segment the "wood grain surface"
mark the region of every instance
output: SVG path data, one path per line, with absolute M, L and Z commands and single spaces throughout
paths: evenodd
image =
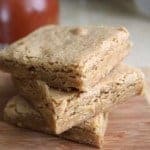
M 121 105 L 110 114 L 108 128 L 105 138 L 104 150 L 150 150 L 150 108 L 147 103 L 143 97 L 136 97 L 131 99 L 125 104 Z M 11 125 L 9 125 L 2 120 L 2 115 L 3 109 L 6 103 L 9 98 L 16 94 L 16 90 L 13 86 L 10 76 L 1 72 L 0 73 L 0 150 L 92 150 L 97 149 L 86 145 L 85 145 L 72 142 L 48 135 L 23 129 L 18 128 Z

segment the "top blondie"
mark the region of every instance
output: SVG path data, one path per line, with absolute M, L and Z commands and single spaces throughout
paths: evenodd
M 49 25 L 40 28 L 32 33 L 5 48 L 0 53 L 0 69 L 10 73 L 14 76 L 22 78 L 39 79 L 47 82 L 50 87 L 58 88 L 62 90 L 73 90 L 86 91 L 93 86 L 98 83 L 100 79 L 106 76 L 116 65 L 120 63 L 125 56 L 129 53 L 130 49 L 129 32 L 123 27 L 112 27 L 94 26 L 72 27 L 58 26 L 53 25 Z

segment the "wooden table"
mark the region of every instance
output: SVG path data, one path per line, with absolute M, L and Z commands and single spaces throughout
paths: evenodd
M 121 105 L 115 110 L 111 113 L 109 118 L 110 120 L 108 125 L 108 129 L 106 133 L 105 140 L 104 149 L 107 150 L 150 150 L 150 108 L 146 102 L 143 97 L 137 97 L 130 100 L 125 104 Z M 0 150 L 93 150 L 97 148 L 95 148 L 81 144 L 79 144 L 48 135 L 40 133 L 34 132 L 24 129 L 17 128 L 13 126 L 9 125 L 2 120 L 2 111 L 6 103 L 9 98 L 16 94 L 16 90 L 14 88 L 9 75 L 0 72 Z

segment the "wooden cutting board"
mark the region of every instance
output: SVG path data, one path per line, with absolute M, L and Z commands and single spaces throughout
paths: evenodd
M 146 102 L 143 97 L 138 97 L 129 100 L 126 104 L 121 104 L 118 108 L 111 113 L 109 118 L 110 120 L 108 125 L 108 129 L 106 133 L 105 140 L 104 149 L 107 150 L 150 150 L 150 108 Z M 11 80 L 9 75 L 4 73 L 0 72 L 0 150 L 92 150 L 97 149 L 89 146 L 68 141 L 64 140 L 48 135 L 40 133 L 34 132 L 24 129 L 22 129 L 9 125 L 2 120 L 2 111 L 6 103 L 9 98 L 16 94 L 16 90 L 14 88 Z

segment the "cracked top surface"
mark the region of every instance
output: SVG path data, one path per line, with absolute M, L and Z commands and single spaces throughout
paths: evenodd
M 90 58 L 97 53 L 101 58 L 111 47 L 115 47 L 123 42 L 127 41 L 129 37 L 128 31 L 123 27 L 108 27 L 98 26 L 76 27 L 66 27 L 50 25 L 51 26 L 46 26 L 39 29 L 25 37 L 5 48 L 5 51 L 0 52 L 0 59 L 5 59 L 19 62 L 25 64 L 34 62 L 35 64 L 39 62 L 48 63 L 53 63 L 60 64 L 64 66 L 71 65 L 77 66 L 81 66 Z

